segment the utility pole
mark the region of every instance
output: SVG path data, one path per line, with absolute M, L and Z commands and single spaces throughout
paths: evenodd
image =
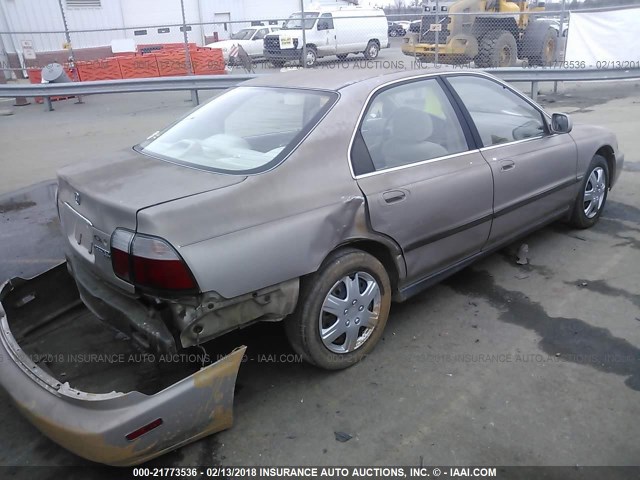
M 74 81 L 78 81 L 79 77 L 77 72 L 77 68 L 75 68 L 75 61 L 74 54 L 71 41 L 70 34 L 63 5 L 62 0 L 58 0 L 58 2 L 63 22 L 67 47 L 69 51 L 69 55 L 68 60 L 70 64 L 73 68 L 74 76 Z
M 304 0 L 300 0 L 301 12 L 302 21 L 301 19 L 302 31 L 302 40 L 303 44 L 302 49 L 302 64 L 303 68 L 307 68 L 307 59 L 306 36 L 306 22 L 304 6 Z
M 183 36 L 184 40 L 185 60 L 186 69 L 189 76 L 194 75 L 190 55 L 188 41 L 188 36 L 186 18 L 184 3 L 184 0 L 180 0 L 181 7 Z M 191 90 L 191 98 L 193 106 L 199 105 L 198 90 Z
M 69 53 L 68 61 L 71 68 L 73 72 L 74 81 L 80 81 L 78 70 L 75 63 L 75 59 L 72 44 L 65 13 L 63 5 L 62 0 L 58 0 L 58 2 L 63 22 L 64 29 L 65 33 L 65 37 Z M 47 107 L 49 111 L 53 110 L 51 103 L 51 97 L 46 97 Z M 76 103 L 81 104 L 83 103 L 82 96 L 78 95 Z

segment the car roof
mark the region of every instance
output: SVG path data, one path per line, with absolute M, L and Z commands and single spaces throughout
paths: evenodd
M 343 62 L 306 70 L 300 69 L 286 71 L 275 74 L 261 75 L 242 84 L 244 86 L 284 87 L 295 88 L 305 88 L 337 91 L 354 84 L 368 84 L 372 85 L 424 75 L 444 74 L 455 70 L 444 68 L 433 68 L 385 70 L 373 68 L 357 68 L 358 62 L 351 64 Z

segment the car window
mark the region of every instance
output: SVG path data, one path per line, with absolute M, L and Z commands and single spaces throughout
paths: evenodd
M 502 85 L 489 79 L 475 76 L 455 76 L 447 78 L 460 97 L 468 110 L 478 130 L 484 146 L 490 146 L 544 135 L 546 131 L 542 113 L 529 103 Z
M 427 79 L 404 84 L 387 89 L 375 96 L 365 114 L 361 127 L 361 133 L 376 171 L 463 152 L 468 149 L 465 137 L 456 115 L 447 97 L 435 79 Z
M 253 38 L 253 40 L 265 39 L 263 38 L 268 34 L 268 29 L 264 28 L 266 29 L 260 29 Z
M 328 13 L 327 13 L 320 15 L 320 20 L 318 21 L 318 25 L 322 24 L 320 23 L 325 23 L 327 26 L 326 30 L 327 29 L 333 29 L 334 27 L 332 15 Z
M 336 94 L 329 92 L 280 88 L 238 87 L 218 96 L 159 134 L 155 134 L 139 146 L 143 151 L 161 159 L 195 167 L 228 173 L 256 173 L 267 169 L 276 164 L 293 149 L 335 101 Z
M 236 40 L 250 40 L 255 31 L 255 29 L 242 29 L 236 33 L 231 35 L 231 39 Z

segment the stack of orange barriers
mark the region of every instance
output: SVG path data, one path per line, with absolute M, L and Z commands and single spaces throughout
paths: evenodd
M 160 49 L 155 46 L 151 46 L 153 53 L 120 54 L 116 56 L 97 60 L 76 62 L 77 74 L 80 81 L 146 78 L 188 75 L 188 69 L 183 44 L 163 44 Z M 217 75 L 226 73 L 222 50 L 203 47 L 198 47 L 193 44 L 189 44 L 189 53 L 193 72 L 197 75 Z M 30 84 L 41 84 L 41 69 L 29 69 Z M 75 76 L 68 66 L 64 67 L 70 79 L 74 80 Z M 53 101 L 70 97 L 52 97 Z M 145 46 L 139 46 L 138 51 L 145 51 Z M 39 96 L 35 102 L 42 103 L 43 99 Z

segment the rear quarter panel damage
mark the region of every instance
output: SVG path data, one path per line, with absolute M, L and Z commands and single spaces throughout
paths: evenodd
M 348 156 L 350 139 L 362 104 L 343 95 L 336 105 L 296 150 L 278 166 L 267 172 L 250 176 L 240 184 L 138 211 L 138 232 L 164 237 L 175 246 L 189 265 L 203 293 L 214 291 L 226 298 L 231 298 L 315 272 L 332 249 L 354 238 L 368 238 L 371 232 L 368 226 L 364 196 L 351 175 Z

